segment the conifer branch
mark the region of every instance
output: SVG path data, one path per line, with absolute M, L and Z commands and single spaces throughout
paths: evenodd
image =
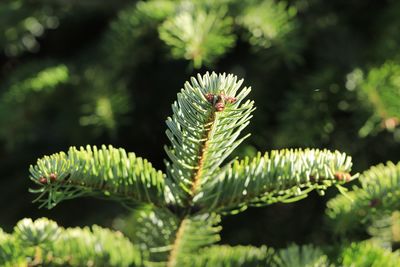
M 395 211 L 389 215 L 377 216 L 373 218 L 371 224 L 366 227 L 368 234 L 371 236 L 371 241 L 378 244 L 382 247 L 396 249 L 400 241 L 400 211 Z M 359 229 L 366 228 L 365 227 L 361 227 Z M 355 216 L 356 218 L 359 216 Z
M 200 68 L 205 63 L 212 63 L 217 58 L 223 54 L 234 45 L 235 37 L 232 32 L 233 19 L 227 15 L 228 9 L 226 5 L 216 2 L 209 2 L 209 5 L 199 2 L 197 4 L 186 2 L 183 4 L 177 5 L 175 15 L 167 19 L 159 28 L 160 39 L 164 41 L 171 49 L 172 55 L 177 58 L 182 58 L 192 60 L 195 68 Z
M 187 259 L 191 259 L 197 255 L 199 250 L 209 246 L 220 240 L 219 233 L 221 229 L 219 225 L 220 221 L 220 217 L 214 214 L 190 215 L 180 218 L 167 210 L 148 206 L 142 207 L 134 211 L 132 215 L 117 222 L 117 227 L 136 244 L 141 247 L 144 254 L 143 258 L 145 266 L 161 265 L 162 266 L 187 266 Z
M 215 225 L 218 225 L 220 221 L 220 217 L 213 214 L 204 214 L 191 217 L 189 216 L 182 219 L 176 233 L 168 259 L 166 266 L 168 267 L 185 266 L 188 261 L 188 258 L 198 252 L 200 248 L 209 246 L 220 240 L 219 233 L 221 227 Z
M 289 202 L 298 200 L 306 197 L 308 193 L 314 189 L 321 193 L 330 186 L 344 183 L 349 181 L 354 178 L 349 173 L 352 165 L 351 158 L 342 153 L 325 150 L 309 149 L 303 150 L 298 149 L 294 150 L 289 150 L 273 151 L 262 156 L 259 152 L 258 156 L 252 159 L 246 158 L 240 161 L 236 161 L 222 169 L 215 179 L 206 184 L 201 192 L 194 197 L 194 203 L 206 210 L 212 210 L 236 212 L 246 208 L 249 205 L 259 206 L 279 202 Z
M 272 0 L 265 0 L 260 3 L 257 1 L 251 5 L 248 5 L 244 10 L 242 15 L 237 18 L 239 25 L 246 29 L 248 31 L 247 36 L 252 45 L 267 48 L 274 44 L 287 45 L 291 45 L 283 40 L 296 29 L 296 22 L 295 18 L 297 11 L 295 7 L 290 7 L 284 2 L 276 2 Z
M 397 120 L 397 125 L 400 118 L 400 105 L 398 101 L 400 94 L 400 89 L 397 78 L 400 73 L 400 65 L 391 61 L 387 61 L 382 66 L 370 69 L 364 81 L 360 81 L 359 87 L 367 97 L 367 99 L 372 105 L 375 110 L 375 113 L 383 119 L 388 119 L 392 118 Z
M 331 266 L 329 263 L 328 258 L 322 251 L 322 250 L 318 248 L 311 245 L 304 245 L 300 246 L 295 244 L 291 244 L 286 248 L 279 250 L 272 266 L 277 267 L 294 267 L 301 266 L 314 267 Z
M 176 234 L 179 224 L 179 219 L 172 213 L 166 209 L 156 208 L 150 205 L 146 205 L 135 209 L 129 216 L 118 219 L 115 223 L 116 228 L 123 232 L 135 244 L 140 248 L 143 254 L 143 261 L 144 266 L 161 265 L 165 265 L 169 256 Z
M 346 247 L 342 252 L 341 258 L 342 266 L 378 266 L 393 267 L 397 267 L 400 261 L 400 254 L 398 251 L 392 252 L 389 250 L 378 246 L 372 242 L 366 241 L 359 243 L 353 243 Z
M 169 158 L 166 162 L 166 175 L 156 170 L 146 161 L 122 149 L 104 146 L 100 149 L 88 146 L 79 150 L 73 147 L 66 154 L 62 152 L 39 159 L 36 165 L 30 168 L 31 178 L 40 188 L 31 192 L 39 193 L 38 201 L 50 208 L 63 200 L 84 196 L 106 196 L 129 204 L 131 202 L 149 204 L 151 210 L 139 209 L 134 217 L 138 226 L 135 230 L 138 244 L 146 251 L 143 255 L 144 261 L 150 264 L 157 263 L 168 267 L 188 266 L 189 260 L 199 249 L 208 247 L 219 240 L 219 213 L 240 211 L 250 205 L 266 205 L 280 201 L 285 202 L 295 201 L 305 197 L 307 193 L 315 189 L 322 194 L 327 187 L 344 183 L 354 178 L 350 174 L 351 158 L 342 153 L 316 149 L 271 151 L 263 156 L 259 155 L 253 159 L 247 158 L 221 166 L 234 149 L 248 136 L 240 137 L 241 133 L 248 124 L 253 110 L 253 101 L 245 100 L 251 88 L 240 89 L 243 82 L 232 75 L 207 73 L 186 83 L 172 106 L 173 114 L 166 122 L 168 127 L 166 133 L 172 145 L 164 147 Z M 245 250 L 241 256 L 247 259 Z
M 139 251 L 132 243 L 119 232 L 114 232 L 95 225 L 92 228 L 86 227 L 82 229 L 78 228 L 69 228 L 65 229 L 59 226 L 54 222 L 44 218 L 33 221 L 30 219 L 24 219 L 17 223 L 12 234 L 5 234 L 0 230 L 0 265 L 8 267 L 23 266 L 107 266 L 118 267 L 139 266 L 141 260 Z
M 186 262 L 185 266 L 190 267 L 197 267 L 220 266 L 242 266 L 246 267 L 257 266 L 272 266 L 271 264 L 274 260 L 274 250 L 265 246 L 259 248 L 250 246 L 237 246 L 219 245 L 216 245 L 203 249 L 198 252 L 196 257 L 193 257 Z
M 327 214 L 331 221 L 332 225 L 337 232 L 341 233 L 345 233 L 354 229 L 361 224 L 369 223 L 376 218 L 390 215 L 392 212 L 400 209 L 400 205 L 399 201 L 400 195 L 400 162 L 396 164 L 388 161 L 385 165 L 381 164 L 374 166 L 362 173 L 360 177 L 361 187 L 355 186 L 352 191 L 348 194 L 348 197 L 340 195 L 331 200 L 327 204 Z
M 218 75 L 214 73 L 208 74 L 202 76 L 198 75 L 197 80 L 192 77 L 191 84 L 187 83 L 178 95 L 178 100 L 172 105 L 173 116 L 167 120 L 168 129 L 166 133 L 171 142 L 171 147 L 165 147 L 171 162 L 166 162 L 168 179 L 171 183 L 174 197 L 178 197 L 177 202 L 185 202 L 192 203 L 191 198 L 200 190 L 202 185 L 211 179 L 221 164 L 229 155 L 247 136 L 241 138 L 237 140 L 241 132 L 248 124 L 253 110 L 253 102 L 248 100 L 242 103 L 249 92 L 251 88 L 245 88 L 238 92 L 243 80 L 237 81 L 236 76 L 222 74 Z
M 133 153 L 126 153 L 125 150 L 116 148 L 103 146 L 99 149 L 95 146 L 92 147 L 88 146 L 85 148 L 81 147 L 79 150 L 75 147 L 71 147 L 67 154 L 63 152 L 44 157 L 38 160 L 36 165 L 30 167 L 31 179 L 41 188 L 30 191 L 40 194 L 36 201 L 40 201 L 42 205 L 51 208 L 62 201 L 82 196 L 87 196 L 110 197 L 125 202 L 139 202 L 152 203 L 156 205 L 163 205 L 164 201 L 164 176 L 162 172 L 155 170 L 147 160 L 138 157 Z

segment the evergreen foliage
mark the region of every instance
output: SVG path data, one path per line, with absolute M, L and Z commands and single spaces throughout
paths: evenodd
M 306 197 L 309 192 L 315 189 L 322 195 L 329 186 L 350 181 L 353 178 L 348 174 L 352 165 L 349 157 L 337 151 L 333 153 L 326 150 L 316 150 L 293 150 L 271 151 L 263 156 L 259 153 L 256 157 L 252 159 L 246 158 L 241 161 L 234 161 L 230 168 L 226 168 L 221 174 L 208 185 L 204 185 L 204 192 L 199 198 L 199 203 L 204 206 L 209 206 L 209 209 L 226 210 L 244 209 L 249 205 L 259 206 L 279 202 L 291 202 L 299 200 Z
M 232 18 L 226 16 L 227 12 L 226 6 L 219 6 L 215 4 L 208 7 L 200 4 L 191 6 L 189 3 L 183 3 L 182 7 L 177 8 L 178 10 L 174 15 L 163 22 L 159 29 L 160 38 L 169 46 L 171 47 L 172 55 L 177 58 L 182 58 L 193 61 L 193 65 L 197 68 L 201 67 L 203 63 L 209 63 L 215 60 L 220 56 L 226 53 L 226 50 L 233 46 L 235 39 L 232 33 Z
M 362 243 L 354 243 L 344 250 L 342 254 L 343 261 L 343 266 L 358 266 L 362 267 L 366 266 L 377 267 L 379 266 L 392 267 L 398 266 L 400 259 L 400 255 L 397 253 L 393 253 L 380 247 L 368 242 Z
M 242 26 L 249 31 L 249 40 L 252 45 L 254 45 L 266 48 L 270 47 L 275 42 L 284 42 L 281 40 L 294 30 L 295 26 L 293 22 L 297 11 L 295 7 L 288 7 L 286 3 L 282 2 L 266 1 L 249 1 L 253 3 L 247 7 L 239 21 Z
M 295 6 L 289 7 L 284 3 L 276 3 L 270 0 L 241 2 L 237 1 L 188 1 L 155 0 L 144 2 L 139 2 L 133 7 L 120 13 L 119 19 L 112 24 L 111 30 L 107 36 L 107 45 L 117 46 L 121 49 L 116 57 L 130 65 L 135 64 L 126 62 L 126 51 L 131 48 L 141 46 L 136 42 L 145 35 L 157 31 L 160 39 L 168 46 L 172 56 L 177 59 L 183 59 L 190 60 L 195 68 L 199 68 L 205 65 L 212 65 L 235 45 L 236 35 L 235 28 L 240 28 L 243 32 L 242 36 L 253 45 L 268 48 L 274 44 L 285 49 L 285 38 L 290 38 L 292 43 L 289 50 L 286 46 L 285 52 L 295 56 L 298 49 L 290 50 L 299 42 L 294 38 L 289 37 L 295 32 L 295 18 L 296 10 Z M 134 36 L 128 40 L 126 36 Z M 126 64 L 118 62 L 119 66 Z
M 360 130 L 360 135 L 365 136 L 380 129 L 385 128 L 393 131 L 399 123 L 400 117 L 400 104 L 398 100 L 400 96 L 400 86 L 399 82 L 400 66 L 394 62 L 388 61 L 379 67 L 370 69 L 365 78 L 363 72 L 358 68 L 348 75 L 348 79 L 346 85 L 349 90 L 360 90 L 360 96 L 368 103 L 372 106 L 374 111 L 372 116 Z
M 74 198 L 85 195 L 95 195 L 97 194 L 114 197 L 121 201 L 125 199 L 128 201 L 148 202 L 156 204 L 163 203 L 164 185 L 164 181 L 162 172 L 155 170 L 148 161 L 138 157 L 133 153 L 128 153 L 123 149 L 118 149 L 111 146 L 100 148 L 87 146 L 85 150 L 82 146 L 79 150 L 72 146 L 66 155 L 64 152 L 45 157 L 37 162 L 35 167 L 31 166 L 30 170 L 34 181 L 42 187 L 41 189 L 32 191 L 40 194 L 37 200 L 41 201 L 42 196 L 48 195 L 47 199 L 43 200 L 43 206 L 46 205 L 49 209 L 53 207 L 62 200 Z
M 343 250 L 341 258 L 344 266 L 397 266 L 400 259 L 397 251 L 399 240 L 399 209 L 398 205 L 399 193 L 399 171 L 400 163 L 395 164 L 388 161 L 385 165 L 381 164 L 372 167 L 361 175 L 359 180 L 362 186 L 354 186 L 352 191 L 348 195 L 338 196 L 328 202 L 327 214 L 330 220 L 329 223 L 335 232 L 339 233 L 342 237 L 342 241 L 350 240 L 362 233 L 368 233 L 370 239 L 362 242 L 354 242 L 347 248 Z
M 265 266 L 272 263 L 274 260 L 274 251 L 271 249 L 264 246 L 259 248 L 248 246 L 234 246 L 234 247 L 223 245 L 216 245 L 199 251 L 200 257 L 195 257 L 192 261 L 187 263 L 187 266 L 196 267 L 214 266 L 229 267 L 237 266 L 252 267 L 254 266 L 257 267 Z
M 301 246 L 295 245 L 291 245 L 285 249 L 281 249 L 278 254 L 279 255 L 276 261 L 275 266 L 285 266 L 290 267 L 301 266 L 310 267 L 329 266 L 328 258 L 321 250 L 310 245 L 305 245 Z
M 134 217 L 135 222 L 134 239 L 147 255 L 146 264 L 161 264 L 169 267 L 187 265 L 189 255 L 195 255 L 199 249 L 209 246 L 220 240 L 218 233 L 220 218 L 218 214 L 227 209 L 238 211 L 242 210 L 248 205 L 265 205 L 280 201 L 296 201 L 306 196 L 311 190 L 316 189 L 322 194 L 329 186 L 342 184 L 355 178 L 349 174 L 352 163 L 350 158 L 342 153 L 325 150 L 292 150 L 274 151 L 262 157 L 260 153 L 252 161 L 248 158 L 221 166 L 230 154 L 247 136 L 240 137 L 241 132 L 248 125 L 253 109 L 253 102 L 245 99 L 251 88 L 240 88 L 244 80 L 237 80 L 237 76 L 213 73 L 191 79 L 191 84 L 187 83 L 178 95 L 177 101 L 172 105 L 173 115 L 167 119 L 168 129 L 166 133 L 172 145 L 165 148 L 169 158 L 166 162 L 167 174 L 156 170 L 146 161 L 122 149 L 103 146 L 100 150 L 96 146 L 77 149 L 73 147 L 66 153 L 62 152 L 41 158 L 36 164 L 30 168 L 31 178 L 40 188 L 31 191 L 40 194 L 37 200 L 44 202 L 42 206 L 52 208 L 61 201 L 87 195 L 106 197 L 130 204 L 151 204 L 149 209 L 140 210 Z M 244 249 L 234 248 L 244 252 L 243 256 L 223 259 L 229 267 L 231 261 L 235 259 L 248 265 L 247 260 L 256 263 L 260 260 Z M 304 253 L 305 261 L 309 261 L 310 255 Z M 199 260 L 199 266 L 206 264 Z M 150 207 L 158 207 L 153 212 Z
M 225 0 L 221 1 L 179 0 L 117 1 L 5 0 L 0 3 L 0 208 L 0 266 L 11 266 L 372 266 L 397 266 L 400 243 L 398 178 L 400 139 L 399 50 L 400 5 L 398 1 L 349 0 L 326 1 L 318 0 Z M 159 122 L 166 116 L 175 88 L 199 69 L 206 71 L 211 69 L 217 72 L 228 72 L 245 78 L 253 87 L 251 97 L 257 101 L 257 110 L 247 96 L 250 88 L 243 88 L 234 75 L 197 76 L 186 83 L 173 106 L 173 114 L 167 120 L 167 136 L 162 136 L 163 128 Z M 110 219 L 121 212 L 118 202 L 133 212 L 117 219 L 115 224 L 130 240 L 103 228 L 62 228 L 47 220 L 15 222 L 24 217 L 51 217 L 66 226 L 92 224 L 110 225 Z M 58 209 L 36 211 L 23 181 L 28 166 L 41 155 L 47 155 L 30 168 L 38 206 Z M 323 224 L 324 200 L 334 196 L 333 185 L 345 194 L 328 201 L 327 220 Z M 355 172 L 365 170 L 358 183 L 350 173 L 350 166 Z M 253 115 L 252 138 L 247 138 L 246 127 Z M 160 148 L 168 140 L 167 159 Z M 352 189 L 348 192 L 342 185 L 350 180 Z M 90 196 L 114 201 L 90 200 Z M 320 199 L 314 192 L 328 196 Z
M 399 209 L 398 202 L 400 192 L 399 188 L 400 182 L 400 163 L 395 164 L 389 161 L 386 165 L 381 164 L 373 167 L 363 173 L 360 178 L 361 186 L 354 186 L 352 191 L 348 194 L 336 197 L 328 202 L 328 209 L 327 213 L 329 218 L 333 220 L 332 224 L 338 232 L 344 233 L 355 228 L 360 227 L 360 223 L 370 224 L 375 219 L 384 217 L 391 214 Z
M 138 266 L 140 259 L 140 254 L 137 248 L 130 243 L 120 232 L 114 232 L 95 225 L 91 227 L 79 228 L 64 228 L 60 227 L 54 222 L 44 218 L 33 221 L 30 219 L 23 219 L 17 223 L 12 234 L 6 234 L 0 231 L 0 262 L 1 266 L 13 267 L 18 266 L 97 266 Z

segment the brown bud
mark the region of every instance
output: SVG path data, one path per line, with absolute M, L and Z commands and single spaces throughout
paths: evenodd
M 213 103 L 214 98 L 214 94 L 210 93 L 207 93 L 204 95 L 208 102 Z
M 225 104 L 222 102 L 217 102 L 214 107 L 216 107 L 214 108 L 218 111 L 223 111 L 225 107 Z
M 385 119 L 382 123 L 382 127 L 388 129 L 388 130 L 392 130 L 396 128 L 400 123 L 400 120 L 398 118 L 394 117 L 392 117 Z
M 343 172 L 336 172 L 334 176 L 335 176 L 335 177 L 338 181 L 342 181 L 349 182 L 351 178 L 351 175 L 349 173 Z
M 57 179 L 57 175 L 55 173 L 51 173 L 49 176 L 51 182 L 55 182 Z
M 225 100 L 226 102 L 230 103 L 234 103 L 238 100 L 234 97 L 226 97 Z
M 47 178 L 42 176 L 43 177 L 41 177 L 37 180 L 42 184 L 47 184 Z

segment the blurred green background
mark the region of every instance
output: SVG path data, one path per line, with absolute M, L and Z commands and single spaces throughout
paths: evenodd
M 163 170 L 164 146 L 167 142 L 164 120 L 171 114 L 171 105 L 184 82 L 194 75 L 208 71 L 235 73 L 253 88 L 250 98 L 256 101 L 257 108 L 248 131 L 253 134 L 236 152 L 235 156 L 252 155 L 256 152 L 291 147 L 307 147 L 337 149 L 353 156 L 355 173 L 375 164 L 389 160 L 400 161 L 400 1 L 348 0 L 327 1 L 319 0 L 276 1 L 262 0 L 183 1 L 73 0 L 3 0 L 0 5 L 0 226 L 8 232 L 20 218 L 46 216 L 65 226 L 96 224 L 112 227 L 114 219 L 129 212 L 118 204 L 96 199 L 80 199 L 63 203 L 52 210 L 38 210 L 28 189 L 32 184 L 28 177 L 28 168 L 39 157 L 66 149 L 70 146 L 110 144 L 124 148 L 150 160 L 158 168 Z M 323 223 L 326 200 L 338 193 L 332 188 L 324 198 L 313 194 L 305 200 L 292 204 L 276 204 L 264 208 L 250 209 L 240 215 L 225 217 L 223 222 L 222 243 L 265 245 L 284 247 L 288 242 L 326 242 L 336 237 L 330 235 Z

